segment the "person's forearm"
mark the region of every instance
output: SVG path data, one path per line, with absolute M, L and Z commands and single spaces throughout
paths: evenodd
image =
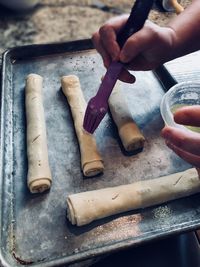
M 183 12 L 170 22 L 168 26 L 174 30 L 175 34 L 174 43 L 174 47 L 172 53 L 172 58 L 174 58 L 182 56 L 200 49 L 200 1 L 198 0 L 193 0 L 192 4 L 186 8 Z

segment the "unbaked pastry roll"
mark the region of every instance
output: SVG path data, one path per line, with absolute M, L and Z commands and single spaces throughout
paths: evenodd
M 131 184 L 90 191 L 69 195 L 67 198 L 67 210 L 68 218 L 71 222 L 71 223 L 79 226 L 87 224 L 95 220 L 120 213 L 136 209 L 143 208 L 187 196 L 200 192 L 200 182 L 196 168 L 193 168 L 185 171 L 154 179 L 136 182 Z
M 63 76 L 61 79 L 62 89 L 67 99 L 71 109 L 72 115 L 74 121 L 74 125 L 79 144 L 81 157 L 81 165 L 83 173 L 86 177 L 91 177 L 99 174 L 103 172 L 104 168 L 102 159 L 97 149 L 96 142 L 94 136 L 86 132 L 83 128 L 83 121 L 86 108 L 86 103 L 83 95 L 78 77 L 74 75 L 67 76 Z
M 121 91 L 120 84 L 118 80 L 109 98 L 109 106 L 112 117 L 118 129 L 118 132 L 124 148 L 127 152 L 130 152 L 143 148 L 145 140 L 145 139 L 140 130 L 133 119 L 129 108 L 123 95 Z
M 44 111 L 42 97 L 42 85 L 43 79 L 40 75 L 34 74 L 28 75 L 26 80 L 25 97 L 26 116 L 27 132 L 27 146 L 28 168 L 28 172 L 27 181 L 30 192 L 35 193 L 39 193 L 44 191 L 50 188 L 52 182 L 52 178 L 48 158 L 48 154 L 47 141 L 45 121 Z

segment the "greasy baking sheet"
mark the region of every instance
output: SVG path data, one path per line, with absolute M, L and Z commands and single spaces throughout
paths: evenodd
M 4 54 L 2 78 L 1 109 L 1 173 L 0 177 L 1 217 L 1 260 L 4 266 L 17 266 L 33 264 L 31 266 L 56 266 L 75 262 L 134 245 L 184 231 L 188 231 L 200 227 L 200 198 L 198 194 L 193 196 L 163 204 L 158 206 L 130 212 L 103 219 L 82 227 L 73 226 L 66 220 L 66 195 L 73 193 L 130 183 L 140 180 L 150 179 L 184 170 L 191 166 L 180 159 L 164 145 L 164 141 L 160 136 L 160 131 L 163 127 L 163 122 L 160 115 L 159 105 L 164 92 L 162 87 L 152 72 L 141 72 L 135 73 L 137 80 L 134 85 L 123 84 L 124 94 L 130 106 L 134 118 L 146 137 L 146 142 L 143 151 L 133 155 L 126 155 L 122 149 L 115 127 L 108 113 L 96 132 L 97 143 L 105 164 L 105 173 L 101 176 L 94 178 L 84 179 L 80 169 L 80 161 L 79 150 L 74 130 L 70 111 L 65 98 L 60 89 L 60 79 L 61 75 L 75 74 L 79 76 L 86 100 L 95 94 L 105 70 L 100 57 L 93 48 L 89 40 L 84 40 L 62 44 L 30 46 L 12 49 Z M 26 146 L 26 133 L 24 95 L 25 77 L 30 73 L 37 73 L 44 77 L 43 95 L 48 139 L 49 157 L 53 178 L 52 188 L 49 192 L 38 195 L 29 194 L 26 184 L 27 167 Z M 167 66 L 179 81 L 193 79 L 197 69 L 196 60 L 200 61 L 196 55 L 170 62 Z

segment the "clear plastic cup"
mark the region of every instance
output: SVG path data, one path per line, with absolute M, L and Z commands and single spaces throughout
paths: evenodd
M 169 90 L 163 97 L 161 103 L 160 107 L 161 115 L 166 125 L 183 129 L 187 131 L 191 131 L 200 132 L 200 127 L 195 127 L 185 126 L 178 124 L 174 121 L 174 118 L 173 113 L 179 108 L 185 106 L 200 105 L 200 83 L 189 81 L 185 82 L 182 82 L 175 85 L 171 88 Z

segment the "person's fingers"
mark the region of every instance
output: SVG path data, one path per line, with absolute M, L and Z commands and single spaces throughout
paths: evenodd
M 130 62 L 137 56 L 142 52 L 143 52 L 146 50 L 147 50 L 154 45 L 156 38 L 156 34 L 155 30 L 151 30 L 151 28 L 152 27 L 144 27 L 142 29 L 131 36 L 130 36 L 124 45 L 120 53 L 120 59 L 123 63 L 127 63 Z M 147 25 L 150 23 L 146 23 Z
M 110 56 L 113 61 L 117 61 L 119 58 L 120 48 L 117 42 L 116 37 L 117 39 L 116 34 L 114 30 L 111 26 L 107 25 L 105 25 L 100 28 L 99 33 L 101 40 L 101 42 L 106 49 L 107 52 Z
M 125 24 L 129 16 L 128 14 L 124 14 L 122 15 L 118 15 L 120 16 L 113 17 L 108 20 L 106 24 L 110 25 L 115 31 L 117 35 L 118 34 Z
M 119 81 L 120 80 L 127 83 L 134 83 L 135 81 L 135 76 L 130 73 L 127 69 L 123 68 L 123 69 L 119 77 Z
M 134 83 L 135 81 L 135 76 L 130 73 L 124 68 L 123 69 L 119 77 L 117 78 L 120 80 L 126 83 Z M 103 80 L 104 76 L 103 76 L 101 80 Z
M 194 126 L 199 126 L 200 128 L 200 105 L 195 105 L 197 106 L 187 106 L 179 108 L 174 114 L 174 118 L 175 122 L 180 124 Z
M 186 131 L 172 127 L 165 127 L 162 131 L 161 133 L 162 135 L 166 140 L 166 141 L 175 146 L 187 152 L 195 155 L 200 156 L 200 134 L 193 132 Z
M 93 41 L 94 46 L 98 52 L 99 52 L 102 57 L 105 67 L 108 68 L 108 66 L 109 66 L 111 62 L 111 58 L 109 54 L 108 54 L 101 41 L 101 40 L 100 36 L 98 32 L 97 32 L 93 34 L 92 39 L 92 43 Z
M 106 51 L 110 56 L 113 61 L 115 61 L 119 60 L 120 47 L 119 46 L 117 42 L 117 33 L 122 29 L 124 25 L 127 20 L 128 15 L 123 15 L 111 19 L 107 21 L 108 22 L 101 27 L 100 26 L 99 32 L 100 40 Z
M 99 53 L 101 54 L 104 64 L 105 67 L 108 68 L 112 61 L 112 60 L 110 56 L 107 52 L 102 43 L 101 40 L 100 36 L 98 32 L 97 32 L 93 34 L 92 39 L 94 46 Z M 130 75 L 129 71 L 125 68 L 124 67 L 119 77 L 120 80 L 127 83 L 133 83 L 135 82 L 135 78 L 131 73 Z
M 161 27 L 149 21 L 146 21 L 144 26 L 142 29 L 131 36 L 128 39 L 121 50 L 119 58 L 124 63 L 131 63 L 135 61 L 136 57 L 140 57 L 140 62 L 142 59 L 141 54 L 145 60 L 145 62 L 143 61 L 143 68 L 148 62 L 149 66 L 144 68 L 154 68 L 166 61 L 172 58 L 171 48 L 173 44 L 174 35 L 174 31 L 169 27 Z M 135 64 L 134 68 L 140 68 Z
M 199 168 L 200 166 L 200 156 L 197 156 L 187 152 L 178 147 L 173 144 L 172 144 L 168 141 L 166 141 L 166 145 L 171 149 L 180 157 L 187 162 L 194 166 Z

